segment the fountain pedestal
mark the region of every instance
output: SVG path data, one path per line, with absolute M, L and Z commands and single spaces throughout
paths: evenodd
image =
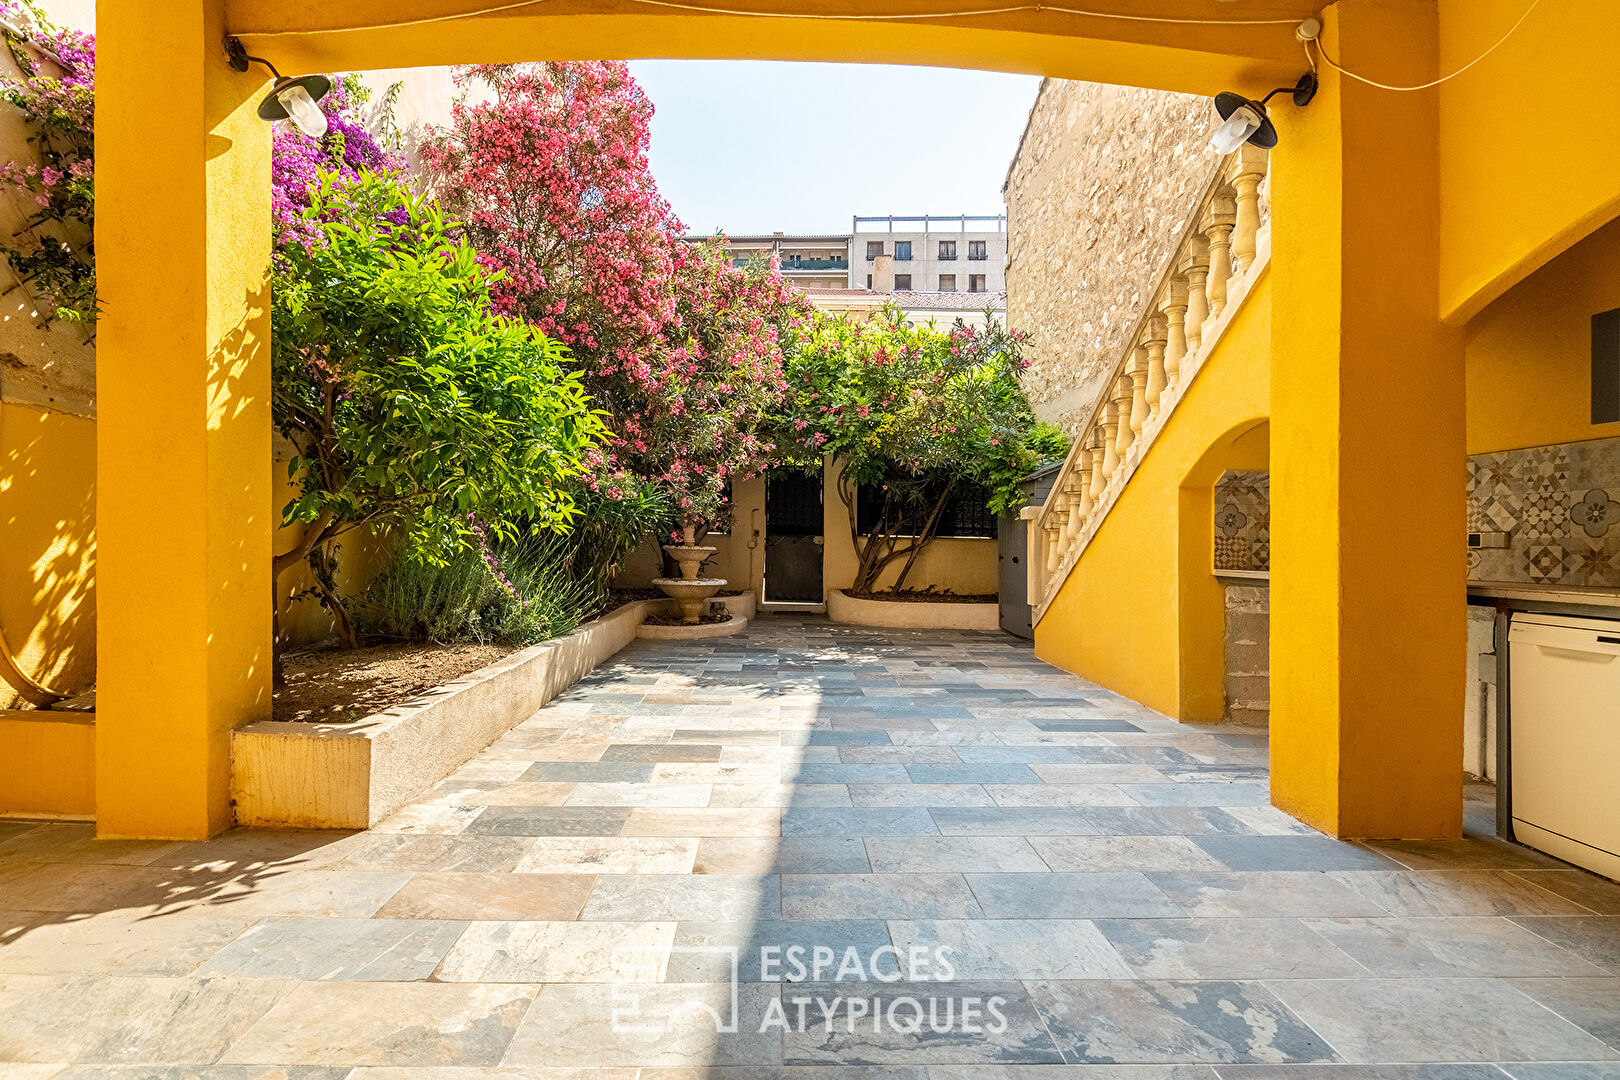
M 663 549 L 678 565 L 682 577 L 653 579 L 652 583 L 678 602 L 685 625 L 697 625 L 708 605 L 709 599 L 728 583 L 726 579 L 697 577 L 699 570 L 703 562 L 717 551 L 717 547 L 693 545 L 692 541 L 696 536 L 695 526 L 690 521 L 683 525 L 683 537 L 686 542 L 678 545 L 663 545 Z

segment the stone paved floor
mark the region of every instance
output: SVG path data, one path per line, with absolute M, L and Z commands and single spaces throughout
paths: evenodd
M 0 1077 L 294 1077 L 405 1080 L 416 1077 L 690 1080 L 697 1076 L 966 1080 L 1079 1076 L 1098 1063 L 1140 1063 L 1139 1080 L 1354 1078 L 1613 1080 L 1620 1068 L 1620 887 L 1488 838 L 1355 847 L 1310 833 L 1267 805 L 1265 736 L 1239 729 L 1188 729 L 1035 661 L 1028 647 L 1002 635 L 857 630 L 777 616 L 715 643 L 638 643 L 377 830 L 360 835 L 236 833 L 204 844 L 94 842 L 85 826 L 0 823 L 0 1062 Z M 790 947 L 804 948 L 801 981 L 763 980 L 760 950 L 791 977 Z M 1389 1069 L 1300 1063 L 1407 1063 Z M 738 1029 L 720 1034 L 706 1006 Z

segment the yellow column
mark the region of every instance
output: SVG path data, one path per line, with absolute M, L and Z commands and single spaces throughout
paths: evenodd
M 270 439 L 268 398 L 269 128 L 253 115 L 265 76 L 230 71 L 222 47 L 222 0 L 166 0 L 161 4 L 107 3 L 98 11 L 97 260 L 104 314 L 99 333 L 97 818 L 102 836 L 205 837 L 230 826 L 230 733 L 235 726 L 268 716 L 270 697 Z
M 1459 340 L 1437 320 L 1438 233 L 1437 107 L 1434 92 L 1396 93 L 1342 78 L 1324 65 L 1321 92 L 1305 110 L 1273 99 L 1281 140 L 1273 158 L 1272 493 L 1272 735 L 1273 801 L 1316 828 L 1343 837 L 1445 837 L 1459 834 L 1464 625 L 1463 367 Z M 1437 15 L 1431 6 L 1343 0 L 1325 10 L 1324 40 L 1340 64 L 1386 83 L 1418 83 L 1434 76 Z

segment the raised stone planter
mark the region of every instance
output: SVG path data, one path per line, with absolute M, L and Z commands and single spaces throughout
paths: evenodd
M 921 602 L 868 600 L 851 597 L 841 590 L 833 590 L 828 595 L 828 616 L 831 621 L 856 625 L 897 628 L 926 629 L 999 630 L 999 605 L 994 603 Z
M 232 785 L 238 825 L 262 827 L 368 828 L 445 777 L 631 641 L 644 617 L 669 601 L 644 601 L 623 606 L 565 636 L 530 647 L 410 701 L 349 724 L 313 724 L 266 721 L 244 727 L 234 732 Z
M 637 638 L 657 640 L 681 640 L 711 638 L 733 635 L 745 629 L 749 620 L 734 614 L 727 622 L 669 625 L 641 624 L 636 631 Z

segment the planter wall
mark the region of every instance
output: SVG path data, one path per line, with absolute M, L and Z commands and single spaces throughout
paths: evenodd
M 266 721 L 238 729 L 233 736 L 233 794 L 239 826 L 366 829 L 431 787 L 633 640 L 638 625 L 659 601 L 643 601 L 622 607 L 570 634 L 525 649 L 424 695 L 351 724 L 313 724 Z
M 999 630 L 999 605 L 994 603 L 914 602 L 857 599 L 840 590 L 831 590 L 828 595 L 828 616 L 833 622 L 880 627 L 925 629 Z

